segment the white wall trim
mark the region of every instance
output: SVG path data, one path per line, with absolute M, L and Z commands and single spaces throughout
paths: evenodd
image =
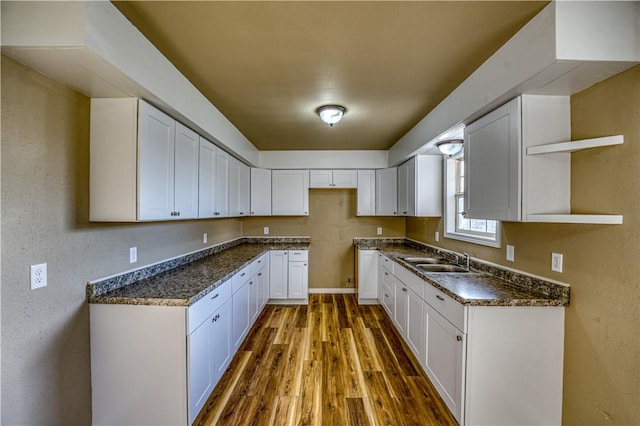
M 259 155 L 260 159 L 260 167 L 270 169 L 290 169 L 294 168 L 305 169 L 379 169 L 388 167 L 388 155 L 389 151 L 385 150 L 300 150 L 290 150 L 288 151 L 260 151 Z
M 355 294 L 357 289 L 353 288 L 309 288 L 309 294 Z

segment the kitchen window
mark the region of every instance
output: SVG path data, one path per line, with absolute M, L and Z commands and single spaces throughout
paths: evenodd
M 445 238 L 449 238 L 495 247 L 500 247 L 500 222 L 496 220 L 474 219 L 469 219 L 464 216 L 464 158 L 462 154 L 445 160 Z

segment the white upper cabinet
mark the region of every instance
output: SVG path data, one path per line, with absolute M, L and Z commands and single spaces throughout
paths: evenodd
M 224 151 L 218 148 L 210 142 L 200 137 L 199 203 L 199 218 L 225 217 L 230 215 L 229 207 L 232 201 L 234 202 L 237 210 L 239 201 L 238 188 L 238 171 L 239 163 L 234 158 L 235 164 L 235 177 L 232 182 L 230 178 L 230 173 L 232 173 L 231 157 Z M 230 185 L 234 185 L 235 190 L 233 200 L 230 199 Z
M 199 135 L 177 121 L 176 125 L 175 142 L 175 169 L 174 180 L 175 184 L 174 193 L 174 209 L 179 219 L 198 218 L 198 204 L 199 199 L 198 194 L 199 166 Z
M 205 139 L 200 136 L 199 177 L 199 212 L 198 217 L 205 218 L 214 217 L 216 212 L 215 181 L 216 174 L 215 170 L 217 153 L 217 147 Z
M 441 216 L 442 212 L 442 156 L 420 155 L 409 160 L 398 167 L 398 215 L 405 216 Z
M 357 188 L 357 170 L 310 170 L 310 188 Z
M 229 185 L 230 164 L 231 158 L 229 154 L 219 148 L 216 155 L 215 178 L 215 190 L 216 208 L 215 217 L 224 217 L 229 216 L 229 198 L 230 190 Z
M 376 194 L 375 198 L 376 206 L 376 215 L 381 216 L 393 216 L 397 215 L 397 208 L 398 204 L 397 193 L 398 186 L 397 185 L 397 168 L 393 167 L 389 168 L 376 170 Z
M 293 216 L 305 216 L 309 215 L 309 170 L 272 170 L 272 215 Z
M 240 162 L 235 159 L 236 158 L 231 157 L 229 161 L 229 165 L 228 186 L 229 193 L 228 216 L 233 217 L 239 216 L 239 176 Z
M 116 99 L 91 99 L 90 198 L 90 221 L 138 221 L 180 219 L 197 217 L 198 205 L 198 160 L 199 152 L 197 135 L 167 115 L 145 102 L 134 98 Z
M 624 143 L 622 135 L 578 141 L 570 141 L 570 99 L 565 96 L 522 95 L 467 126 L 465 130 L 465 212 L 468 218 L 493 219 L 509 221 L 583 223 L 598 223 L 617 224 L 622 223 L 622 216 L 605 214 L 577 214 L 571 210 L 571 151 Z
M 175 134 L 176 124 L 175 120 L 141 100 L 139 104 L 138 127 L 138 166 L 139 170 L 138 193 L 139 207 L 138 220 L 155 220 L 170 219 L 174 217 L 174 202 L 175 166 L 174 162 L 175 150 Z
M 245 164 L 240 162 L 238 169 L 238 216 L 250 216 L 250 168 Z
M 272 214 L 271 205 L 272 183 L 272 174 L 271 170 L 255 168 L 251 168 L 250 175 L 251 182 L 250 185 L 250 195 L 251 216 L 269 216 Z
M 375 216 L 376 214 L 375 208 L 376 192 L 376 175 L 375 170 L 358 170 L 357 173 L 357 212 L 357 216 Z

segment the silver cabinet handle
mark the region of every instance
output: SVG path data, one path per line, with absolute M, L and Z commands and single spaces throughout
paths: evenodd
M 438 295 L 436 295 L 436 298 L 442 301 L 446 300 L 442 297 L 443 296 Z
M 212 319 L 212 322 L 216 322 L 220 317 L 220 314 L 215 315 Z
M 253 281 L 251 281 L 250 280 L 249 285 L 253 285 Z
M 387 294 L 385 294 L 385 297 L 387 298 L 390 296 Z
M 245 275 L 247 274 L 244 272 L 240 275 L 241 277 Z
M 462 336 L 458 335 L 456 336 L 457 340 L 458 341 L 462 341 Z
M 256 275 L 261 276 L 262 276 L 262 273 L 259 273 Z
M 407 292 L 407 288 L 405 286 L 404 288 L 403 286 L 402 291 Z
M 215 295 L 211 297 L 211 300 L 216 299 L 218 296 L 219 298 L 219 293 L 215 294 Z

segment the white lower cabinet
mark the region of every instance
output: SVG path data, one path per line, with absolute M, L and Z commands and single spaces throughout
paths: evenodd
M 270 289 L 269 295 L 272 303 L 281 304 L 292 304 L 307 303 L 308 299 L 308 250 L 274 250 L 270 252 L 269 283 Z
M 358 304 L 368 304 L 377 302 L 378 296 L 378 259 L 379 255 L 377 250 L 363 250 L 357 249 L 357 272 L 357 288 Z
M 463 305 L 382 254 L 378 253 L 379 301 L 414 354 L 443 400 L 458 422 L 463 425 L 514 424 L 550 425 L 561 423 L 564 334 L 564 307 L 510 306 L 471 306 Z
M 465 335 L 428 304 L 424 302 L 423 310 L 427 337 L 425 358 L 423 365 L 434 386 L 458 422 L 462 423 L 462 392 L 464 381 L 464 364 L 463 359 L 465 339 Z
M 189 307 L 175 306 L 90 304 L 92 401 L 93 425 L 187 425 L 192 424 L 231 361 L 235 353 L 268 300 L 269 280 L 269 253 L 265 253 Z

